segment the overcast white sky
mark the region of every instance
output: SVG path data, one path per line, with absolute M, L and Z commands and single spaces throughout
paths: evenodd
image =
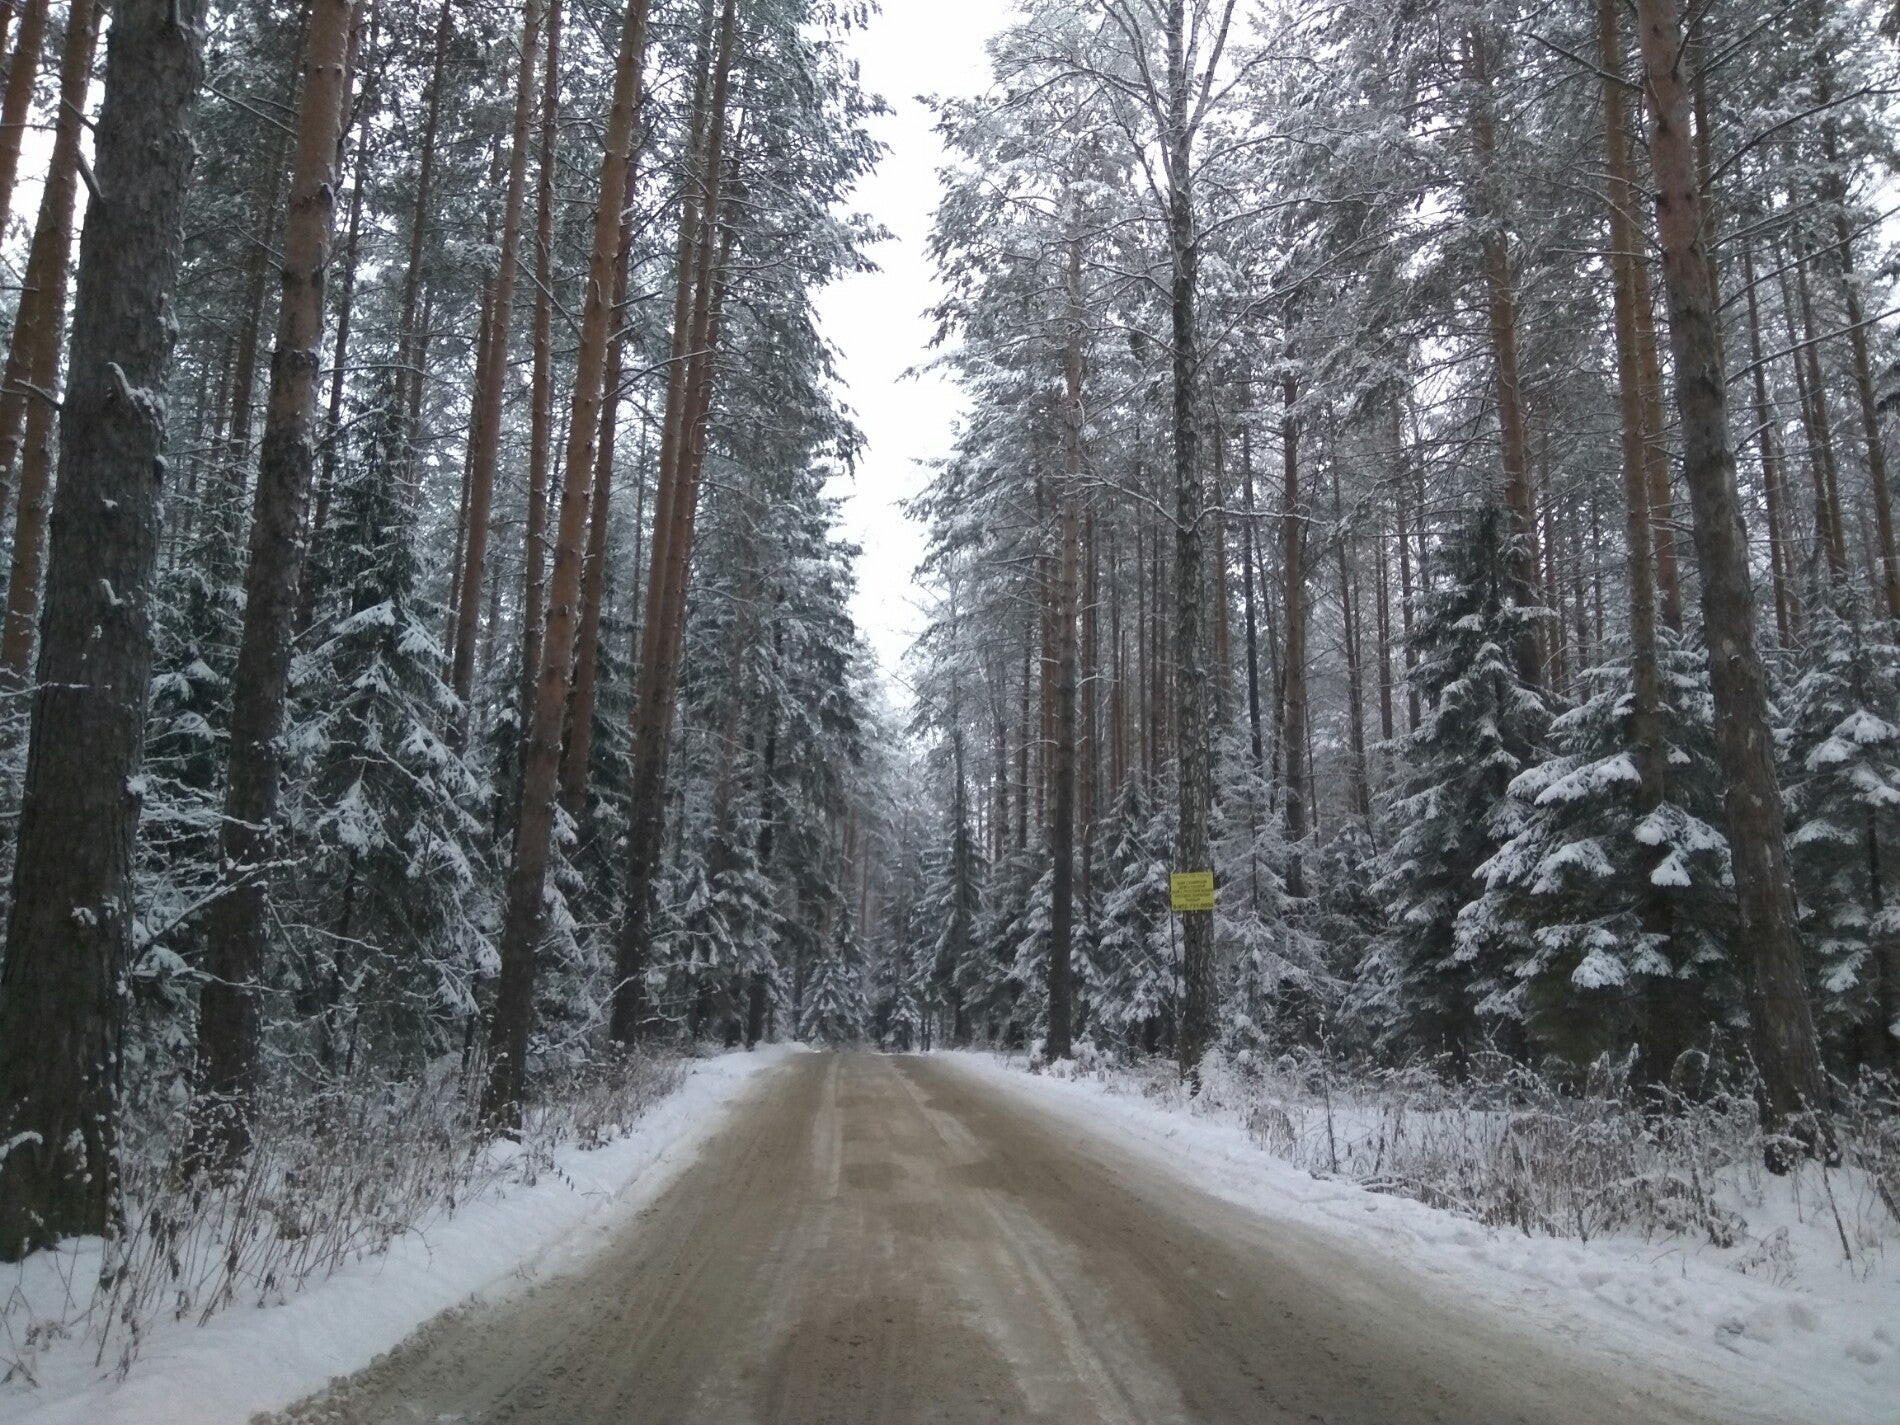
M 903 373 L 928 361 L 932 325 L 925 314 L 936 298 L 926 246 L 943 153 L 920 95 L 973 94 L 988 86 L 986 40 L 1003 27 L 1013 7 L 1012 0 L 884 0 L 884 11 L 851 37 L 867 88 L 882 95 L 895 112 L 877 123 L 874 132 L 890 149 L 876 173 L 860 186 L 854 204 L 890 229 L 894 238 L 873 250 L 880 271 L 847 280 L 819 293 L 817 305 L 824 332 L 841 351 L 841 373 L 868 446 L 845 506 L 845 532 L 864 546 L 854 615 L 888 674 L 894 675 L 921 622 L 911 588 L 912 574 L 924 551 L 920 531 L 901 516 L 897 503 L 920 489 L 924 476 L 918 462 L 945 455 L 962 402 L 954 386 L 942 375 L 925 374 L 906 380 Z M 892 676 L 892 695 L 904 703 L 902 685 Z

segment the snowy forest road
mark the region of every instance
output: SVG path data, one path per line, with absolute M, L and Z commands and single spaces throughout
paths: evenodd
M 767 1074 L 693 1166 L 577 1275 L 548 1280 L 512 1299 L 446 1316 L 353 1380 L 282 1417 L 299 1425 L 451 1421 L 546 1425 L 677 1425 L 1085 1422 L 1367 1425 L 1737 1421 L 1689 1383 L 1641 1372 L 1462 1304 L 1409 1274 L 1311 1232 L 1252 1216 L 1120 1151 L 1111 1141 L 1048 1118 L 946 1059 L 859 1054 L 800 1055 Z

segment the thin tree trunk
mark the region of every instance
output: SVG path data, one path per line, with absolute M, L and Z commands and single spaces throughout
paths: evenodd
M 1243 541 L 1243 583 L 1250 748 L 1255 772 L 1264 771 L 1262 718 L 1261 714 L 1255 570 L 1256 520 L 1250 429 L 1244 424 L 1241 429 L 1242 451 L 1242 486 L 1244 506 Z
M 1077 199 L 1067 254 L 1064 383 L 1062 405 L 1062 481 L 1055 494 L 1059 512 L 1060 544 L 1055 606 L 1056 646 L 1054 782 L 1050 846 L 1052 861 L 1052 897 L 1048 975 L 1049 1015 L 1046 1058 L 1070 1058 L 1073 1024 L 1071 949 L 1073 919 L 1077 757 L 1077 634 L 1079 535 L 1078 504 L 1082 465 L 1084 351 L 1081 216 Z
M 325 528 L 340 453 L 343 409 L 353 317 L 362 220 L 369 168 L 367 130 L 372 108 L 367 92 L 358 99 L 358 112 L 351 118 L 360 125 L 356 143 L 355 166 L 340 277 L 340 289 L 322 463 L 311 526 L 312 539 Z M 369 26 L 372 45 L 379 13 L 372 0 Z M 307 626 L 310 616 L 308 590 L 300 623 Z
M 1167 101 L 1163 148 L 1167 171 L 1170 290 L 1175 569 L 1173 646 L 1176 650 L 1174 713 L 1179 806 L 1177 869 L 1195 871 L 1211 870 L 1212 756 L 1209 725 L 1210 700 L 1202 541 L 1205 495 L 1199 457 L 1196 400 L 1199 358 L 1196 313 L 1199 248 L 1192 194 L 1194 122 L 1191 118 L 1193 75 L 1187 50 L 1185 0 L 1169 0 L 1166 11 Z M 1182 1073 L 1198 1085 L 1200 1062 L 1215 1036 L 1215 981 L 1213 913 L 1186 914 L 1182 928 L 1182 1000 L 1178 1046 Z
M 578 820 L 584 810 L 590 763 L 596 701 L 612 485 L 623 372 L 625 334 L 623 324 L 629 285 L 634 218 L 630 204 L 623 213 L 615 285 L 615 333 L 608 350 L 600 431 L 594 469 L 577 649 L 561 783 L 561 801 L 569 816 Z M 628 192 L 633 192 L 637 154 L 629 159 Z
M 282 267 L 282 294 L 251 531 L 244 624 L 233 682 L 229 759 L 219 853 L 230 886 L 211 906 L 207 924 L 193 1134 L 197 1160 L 213 1167 L 233 1162 L 248 1149 L 255 1097 L 260 1083 L 260 1007 L 266 926 L 266 887 L 274 854 L 282 750 L 278 747 L 304 558 L 305 516 L 316 459 L 318 374 L 336 189 L 338 137 L 346 88 L 346 56 L 353 7 L 349 0 L 312 0 Z
M 1629 219 L 1632 242 L 1629 281 L 1634 305 L 1636 354 L 1642 378 L 1642 411 L 1645 447 L 1646 480 L 1650 506 L 1649 520 L 1656 557 L 1656 583 L 1663 622 L 1672 630 L 1680 632 L 1684 620 L 1674 522 L 1674 506 L 1664 410 L 1665 386 L 1658 348 L 1647 244 L 1641 241 L 1642 229 L 1633 174 L 1625 190 L 1625 212 Z M 1631 143 L 1627 129 L 1624 138 L 1625 147 Z
M 501 969 L 490 1029 L 491 1063 L 483 1104 L 487 1120 L 507 1130 L 518 1126 L 525 1087 L 525 1061 L 532 1020 L 536 958 L 545 927 L 545 892 L 555 808 L 562 727 L 571 668 L 593 447 L 598 436 L 606 351 L 612 332 L 612 297 L 626 179 L 642 101 L 648 15 L 647 0 L 632 0 L 623 24 L 604 147 L 564 464 L 559 520 L 536 694 L 528 727 L 500 948 Z
M 1823 121 L 1823 197 L 1832 210 L 1838 268 L 1846 314 L 1849 343 L 1879 545 L 1881 595 L 1888 619 L 1900 619 L 1900 554 L 1896 550 L 1888 471 L 1881 429 L 1869 345 L 1869 330 L 1847 212 L 1845 186 L 1840 174 L 1837 125 L 1832 118 Z M 1833 95 L 1827 62 L 1823 60 L 1816 90 L 1816 103 L 1827 104 Z
M 1822 335 L 1814 307 L 1809 278 L 1809 257 L 1804 244 L 1793 269 L 1804 338 L 1795 349 L 1794 359 L 1805 375 L 1815 467 L 1819 473 L 1830 552 L 1830 567 L 1836 578 L 1844 579 L 1849 571 L 1839 476 L 1827 382 L 1820 361 Z
M 1647 261 L 1635 219 L 1636 191 L 1621 76 L 1623 72 L 1618 0 L 1598 0 L 1600 62 L 1603 69 L 1613 307 L 1626 516 L 1627 570 L 1632 671 L 1631 740 L 1637 753 L 1639 808 L 1646 812 L 1659 806 L 1665 797 L 1667 769 L 1662 725 L 1655 572 L 1644 364 L 1639 342 L 1637 266 Z M 1673 1013 L 1676 997 L 1664 983 L 1645 992 L 1647 1015 L 1643 1045 L 1652 1080 L 1663 1081 L 1685 1039 Z M 1669 930 L 1668 906 L 1646 884 L 1639 910 L 1646 932 L 1667 937 Z M 1669 975 L 1650 979 L 1667 983 Z
M 182 217 L 193 158 L 190 127 L 203 70 L 204 0 L 120 0 L 115 9 L 95 145 L 97 179 L 113 200 L 90 212 L 81 242 L 44 623 L 0 998 L 0 1139 L 10 1146 L 0 1170 L 0 1259 L 70 1238 L 112 1234 L 118 1217 L 117 1120 L 126 969 L 133 949 L 133 852 L 139 802 L 134 780 L 141 759 L 152 652 L 152 599 L 158 544 L 167 407 L 163 395 L 176 333 L 169 308 L 182 254 Z
M 17 40 L 9 61 L 4 99 L 0 99 L 0 236 L 6 232 L 12 214 L 11 199 L 16 182 L 23 140 L 29 118 L 34 88 L 39 72 L 50 0 L 27 0 L 21 15 Z
M 427 321 L 418 322 L 425 241 L 432 211 L 446 57 L 452 33 L 455 0 L 441 0 L 434 37 L 430 76 L 427 86 L 425 112 L 409 237 L 409 246 L 400 301 L 397 335 L 398 363 L 403 368 L 398 381 L 398 399 L 411 413 L 410 442 L 416 441 L 415 412 L 419 411 L 423 384 L 423 349 Z
M 60 108 L 34 230 L 31 238 L 0 391 L 0 514 L 17 483 L 26 423 L 33 404 L 46 404 L 50 391 L 49 366 L 56 368 L 75 205 L 83 103 L 89 85 L 92 54 L 90 39 L 97 31 L 86 22 L 88 15 L 96 20 L 91 0 L 82 0 L 78 13 L 82 24 L 69 24 L 60 67 Z
M 535 93 L 534 80 L 543 14 L 542 0 L 525 0 L 523 13 L 501 242 L 485 333 L 478 356 L 469 465 L 466 547 L 460 570 L 456 627 L 450 684 L 463 709 L 456 726 L 465 737 L 467 712 L 473 689 L 474 647 L 491 520 L 517 271 Z
M 1827 1113 L 1827 1088 L 1807 997 L 1763 671 L 1756 641 L 1748 553 L 1740 513 L 1708 246 L 1709 232 L 1694 159 L 1676 0 L 1637 0 L 1651 116 L 1651 143 L 1681 427 L 1700 571 L 1718 750 L 1729 783 L 1725 797 L 1738 912 L 1736 950 L 1745 970 L 1751 1049 L 1760 1075 L 1764 1126 L 1825 1160 L 1839 1157 Z M 1771 1139 L 1766 1156 L 1771 1170 L 1789 1167 L 1787 1139 Z
M 1347 687 L 1348 776 L 1347 799 L 1349 811 L 1369 828 L 1371 816 L 1369 773 L 1364 733 L 1364 679 L 1362 657 L 1362 635 L 1357 595 L 1351 568 L 1351 543 L 1345 531 L 1338 456 L 1335 447 L 1332 461 L 1333 497 L 1342 627 L 1348 674 Z
M 1743 243 L 1743 256 L 1758 449 L 1762 467 L 1779 645 L 1790 647 L 1800 624 L 1800 600 L 1796 583 L 1793 553 L 1785 533 L 1789 518 L 1784 471 L 1774 411 L 1769 399 L 1752 244 Z
M 1418 651 L 1413 640 L 1414 596 L 1410 533 L 1408 526 L 1407 474 L 1405 452 L 1400 450 L 1400 474 L 1394 497 L 1399 549 L 1401 637 L 1406 686 L 1408 732 L 1417 732 L 1422 712 L 1420 692 L 1415 679 Z
M 4 629 L 0 634 L 0 680 L 14 687 L 24 681 L 31 662 L 36 629 L 51 481 L 60 348 L 66 312 L 82 126 L 100 17 L 92 0 L 72 0 L 61 67 L 60 100 L 53 150 L 32 245 L 13 346 L 25 349 L 21 378 L 13 377 L 14 360 L 10 353 L 8 383 L 30 387 L 25 405 L 14 538 Z
M 1308 739 L 1306 572 L 1304 562 L 1306 513 L 1299 475 L 1299 421 L 1296 414 L 1297 384 L 1291 373 L 1283 379 L 1284 416 L 1282 422 L 1283 472 L 1282 536 L 1283 614 L 1285 623 L 1282 665 L 1282 746 L 1287 750 L 1284 766 L 1284 831 L 1289 849 L 1285 880 L 1288 894 L 1298 899 L 1306 894 L 1303 865 L 1304 848 L 1309 834 L 1309 795 L 1304 752 Z
M 224 435 L 224 451 L 228 482 L 240 497 L 244 487 L 244 473 L 250 462 L 257 368 L 276 246 L 277 226 L 284 213 L 283 192 L 288 160 L 288 138 L 274 128 L 263 162 L 245 271 L 246 299 L 240 315 L 228 403 L 229 416 Z M 296 76 L 286 75 L 286 88 L 294 88 Z
M 1487 46 L 1481 29 L 1472 29 L 1467 45 L 1474 91 L 1472 131 L 1480 168 L 1480 206 L 1484 213 L 1483 256 L 1489 325 L 1494 359 L 1504 492 L 1514 538 L 1510 561 L 1514 602 L 1528 607 L 1538 604 L 1538 558 L 1535 502 L 1530 473 L 1526 421 L 1520 374 L 1517 305 L 1503 201 L 1494 191 L 1498 162 Z M 1518 676 L 1526 685 L 1537 686 L 1543 681 L 1537 629 L 1527 624 L 1518 637 L 1515 655 Z
M 559 84 L 562 0 L 550 0 L 546 65 L 544 79 L 541 139 L 537 180 L 536 256 L 535 271 L 536 295 L 533 338 L 528 491 L 524 541 L 524 579 L 520 687 L 517 707 L 525 754 L 525 738 L 540 668 L 544 611 L 547 515 L 552 447 L 552 308 L 555 177 L 559 121 Z
M 628 881 L 610 1033 L 619 1042 L 631 1042 L 648 1032 L 653 1016 L 645 992 L 653 883 L 659 867 L 670 735 L 684 635 L 686 585 L 698 500 L 699 471 L 714 374 L 712 356 L 717 343 L 717 288 L 723 279 L 726 236 L 721 230 L 727 111 L 735 31 L 734 0 L 723 0 L 709 69 L 699 66 L 693 130 L 698 192 L 690 190 L 682 207 L 674 327 L 674 365 L 670 374 L 637 690 L 633 712 L 632 812 L 628 835 Z M 701 16 L 710 20 L 710 3 Z

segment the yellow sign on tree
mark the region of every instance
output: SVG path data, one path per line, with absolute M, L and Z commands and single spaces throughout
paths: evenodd
M 1215 908 L 1215 883 L 1212 871 L 1174 872 L 1170 877 L 1171 909 L 1176 912 L 1212 912 Z

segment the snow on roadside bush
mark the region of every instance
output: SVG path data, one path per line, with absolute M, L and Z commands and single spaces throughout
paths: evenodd
M 240 1170 L 222 1177 L 182 1180 L 173 1162 L 154 1157 L 124 1163 L 125 1224 L 117 1240 L 82 1239 L 20 1262 L 0 1306 L 0 1380 L 35 1380 L 35 1360 L 53 1341 L 78 1340 L 94 1348 L 95 1363 L 129 1369 L 151 1327 L 163 1318 L 204 1322 L 228 1306 L 276 1304 L 347 1263 L 375 1257 L 474 1200 L 560 1174 L 555 1151 L 563 1146 L 600 1147 L 617 1139 L 682 1081 L 679 1059 L 628 1053 L 546 1085 L 516 1140 L 487 1138 L 453 1058 L 413 1083 L 353 1083 L 323 1094 L 274 1106 L 258 1123 L 255 1149 Z
M 1728 1254 L 1735 1269 L 1779 1278 L 1794 1273 L 1799 1255 L 1822 1252 L 1862 1276 L 1874 1271 L 1900 1236 L 1900 1096 L 1881 1078 L 1837 1087 L 1843 1163 L 1835 1169 L 1806 1161 L 1785 1179 L 1766 1174 L 1752 1086 L 1745 1082 L 1670 1102 L 1663 1111 L 1628 1079 L 1627 1065 L 1601 1064 L 1581 1092 L 1566 1092 L 1532 1069 L 1499 1056 L 1480 1056 L 1468 1081 L 1453 1084 L 1425 1064 L 1389 1069 L 1345 1067 L 1304 1051 L 1252 1067 L 1209 1055 L 1199 1095 L 1191 1095 L 1171 1062 L 1152 1060 L 1110 1069 L 1098 1054 L 1049 1070 L 1071 1078 L 1084 1076 L 1181 1110 L 1234 1118 L 1261 1149 L 1319 1177 L 1338 1177 L 1528 1235 L 1588 1240 L 1611 1234 L 1700 1240 Z

